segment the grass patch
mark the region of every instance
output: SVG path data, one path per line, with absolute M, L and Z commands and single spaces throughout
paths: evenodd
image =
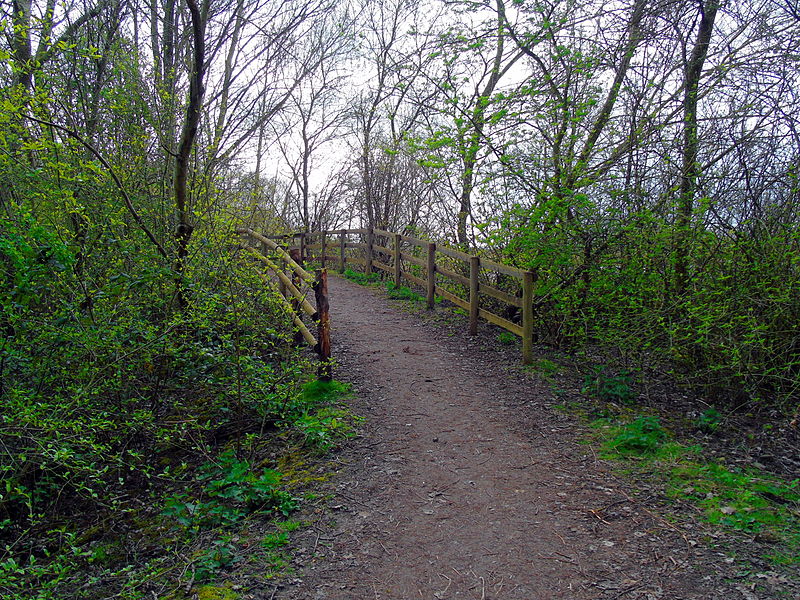
M 672 440 L 670 434 L 655 416 L 640 416 L 622 424 L 615 422 L 613 415 L 605 415 L 592 422 L 595 440 L 600 444 L 602 458 L 626 462 L 626 467 L 642 475 L 657 474 L 665 483 L 665 492 L 668 497 L 690 503 L 699 509 L 704 521 L 731 533 L 745 534 L 774 547 L 764 557 L 775 564 L 800 565 L 800 480 L 786 482 L 771 474 L 753 467 L 742 468 L 730 467 L 717 461 L 704 459 L 701 446 L 688 446 Z
M 541 358 L 526 366 L 525 369 L 538 375 L 547 380 L 551 379 L 560 372 L 560 366 L 556 363 L 548 359 Z
M 498 342 L 504 345 L 513 345 L 518 341 L 518 337 L 512 333 L 507 331 L 503 331 L 498 334 L 497 337 Z
M 316 380 L 309 382 L 303 386 L 297 405 L 291 407 L 281 425 L 300 437 L 302 445 L 315 451 L 323 453 L 335 447 L 338 442 L 355 434 L 355 425 L 363 420 L 344 407 L 335 405 L 336 402 L 345 398 L 351 393 L 349 384 L 333 380 L 326 382 Z
M 346 269 L 343 274 L 345 278 L 361 285 L 368 285 L 380 282 L 380 275 L 377 273 L 373 273 L 367 274 L 350 269 Z
M 582 393 L 600 400 L 628 404 L 634 400 L 636 395 L 632 387 L 634 380 L 633 374 L 626 370 L 614 373 L 604 366 L 597 366 L 584 379 Z
M 416 302 L 424 302 L 425 298 L 421 295 L 410 288 L 406 286 L 396 286 L 394 282 L 388 281 L 384 283 L 384 285 L 387 291 L 388 297 L 392 299 Z
M 336 380 L 326 381 L 315 380 L 309 382 L 303 386 L 302 394 L 303 400 L 309 404 L 314 405 L 326 404 L 347 397 L 350 393 L 350 385 Z
M 765 557 L 779 564 L 800 565 L 800 479 L 787 483 L 763 471 L 751 467 L 742 469 L 734 468 L 711 461 L 694 461 L 681 463 L 670 470 L 667 490 L 668 496 L 690 502 L 701 509 L 707 522 L 729 529 L 753 535 L 756 540 L 771 543 L 776 548 Z

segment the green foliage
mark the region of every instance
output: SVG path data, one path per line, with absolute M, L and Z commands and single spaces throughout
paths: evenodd
M 497 335 L 497 339 L 501 344 L 506 345 L 513 345 L 518 341 L 518 337 L 512 333 L 507 331 L 503 331 Z
M 149 578 L 145 564 L 119 566 L 126 559 L 78 535 L 91 519 L 110 523 L 109 513 L 123 521 L 132 518 L 131 494 L 143 495 L 173 479 L 176 472 L 160 462 L 164 455 L 205 451 L 216 430 L 240 422 L 259 424 L 263 433 L 284 417 L 284 408 L 299 396 L 298 383 L 312 367 L 292 346 L 289 320 L 283 307 L 230 244 L 231 223 L 222 218 L 197 223 L 181 282 L 186 305 L 175 303 L 176 277 L 171 260 L 162 258 L 128 213 L 105 168 L 86 160 L 85 149 L 51 135 L 32 141 L 41 167 L 32 166 L 18 140 L 25 137 L 3 112 L 0 122 L 9 127 L 0 138 L 0 203 L 4 212 L 0 225 L 0 427 L 0 503 L 6 516 L 0 529 L 0 598 L 110 597 Z M 269 505 L 274 513 L 291 511 L 294 500 L 267 495 L 274 482 L 263 471 L 253 481 L 225 482 L 223 477 L 201 497 L 172 498 L 172 509 L 189 529 L 236 522 L 256 505 Z M 161 240 L 172 240 L 171 223 L 158 230 L 163 207 L 147 204 L 150 194 L 132 179 L 138 165 L 133 158 L 119 173 L 144 217 Z M 79 582 L 88 563 L 106 576 Z M 134 156 L 142 140 L 130 144 Z M 224 560 L 224 547 L 216 556 Z
M 362 285 L 367 285 L 379 282 L 381 276 L 377 273 L 366 274 L 361 272 L 354 271 L 350 269 L 346 269 L 343 275 L 348 279 Z
M 622 371 L 615 375 L 609 373 L 608 367 L 597 367 L 584 378 L 583 386 L 581 392 L 604 401 L 629 403 L 635 398 L 635 394 L 631 386 L 633 383 L 633 374 L 629 371 Z
M 756 535 L 756 539 L 764 539 L 773 544 L 778 544 L 768 557 L 781 564 L 800 564 L 800 522 L 797 517 L 797 512 L 800 507 L 800 481 L 795 480 L 787 484 L 764 472 L 751 468 L 742 470 L 728 467 L 715 462 L 692 462 L 676 466 L 670 471 L 670 496 L 692 502 L 701 508 L 707 522 L 735 530 Z
M 168 523 L 184 532 L 190 538 L 206 532 L 214 532 L 216 536 L 207 548 L 200 550 L 193 559 L 195 581 L 213 581 L 219 571 L 226 569 L 242 559 L 243 551 L 236 543 L 233 533 L 243 520 L 255 514 L 273 514 L 287 516 L 298 507 L 298 500 L 281 487 L 282 475 L 273 469 L 255 470 L 248 460 L 239 460 L 234 451 L 228 450 L 219 455 L 216 460 L 207 463 L 199 469 L 199 481 L 203 486 L 194 493 L 182 493 L 166 498 L 162 512 Z M 277 536 L 285 540 L 288 534 L 281 532 Z
M 526 368 L 540 375 L 546 379 L 550 379 L 559 373 L 560 369 L 559 365 L 551 360 L 541 358 L 543 359 L 538 359 L 528 366 Z
M 621 454 L 653 454 L 660 449 L 667 437 L 667 433 L 660 424 L 659 418 L 650 416 L 642 416 L 629 423 L 618 428 L 612 438 L 606 443 L 605 447 L 609 451 Z
M 267 535 L 261 542 L 262 547 L 266 549 L 271 550 L 287 545 L 289 542 L 288 533 L 281 531 Z
M 302 398 L 305 403 L 314 406 L 328 404 L 347 397 L 351 393 L 349 384 L 335 380 L 326 381 L 318 380 L 314 380 L 304 384 L 302 391 Z
M 800 480 L 787 482 L 761 469 L 731 467 L 714 460 L 705 460 L 702 448 L 668 441 L 668 435 L 655 416 L 641 416 L 623 425 L 614 425 L 614 415 L 606 413 L 593 422 L 595 436 L 601 443 L 604 458 L 622 461 L 636 473 L 655 473 L 660 481 L 664 483 L 667 495 L 695 505 L 708 523 L 735 532 L 742 532 L 769 543 L 770 547 L 767 558 L 779 564 L 793 565 L 800 564 L 800 521 L 797 516 L 800 505 Z
M 226 584 L 220 585 L 211 585 L 207 584 L 198 586 L 195 590 L 196 600 L 237 600 L 242 596 L 231 588 L 231 584 L 228 581 Z
M 767 211 L 760 221 L 736 223 L 726 234 L 697 227 L 690 236 L 691 278 L 685 290 L 674 289 L 674 231 L 672 215 L 656 207 L 633 210 L 624 202 L 634 196 L 626 190 L 608 196 L 598 191 L 585 194 L 553 185 L 553 192 L 543 192 L 526 208 L 516 205 L 483 228 L 509 262 L 536 272 L 537 308 L 534 327 L 538 341 L 573 350 L 593 343 L 612 348 L 641 365 L 669 369 L 683 381 L 706 388 L 707 393 L 769 399 L 782 404 L 796 395 L 800 358 L 794 342 L 800 334 L 795 324 L 800 323 L 800 272 L 797 267 L 800 232 L 795 208 Z
M 325 407 L 314 411 L 308 412 L 298 416 L 292 422 L 292 426 L 302 435 L 304 444 L 322 452 L 326 452 L 335 446 L 338 441 L 355 435 L 352 423 L 358 420 L 345 410 L 331 407 Z
M 718 429 L 722 421 L 722 416 L 714 407 L 710 407 L 701 414 L 697 420 L 696 425 L 698 429 L 707 433 L 712 433 Z
M 204 483 L 202 490 L 196 496 L 184 493 L 166 499 L 162 514 L 183 528 L 198 531 L 203 529 L 232 526 L 254 512 L 268 513 L 273 512 L 287 516 L 298 507 L 297 500 L 280 487 L 282 475 L 275 470 L 266 469 L 257 474 L 247 460 L 238 460 L 234 452 L 230 450 L 220 455 L 217 460 L 206 464 L 200 470 L 200 478 Z
M 286 414 L 286 424 L 291 426 L 301 437 L 304 445 L 321 452 L 326 452 L 335 446 L 338 441 L 354 435 L 353 424 L 360 420 L 346 409 L 331 405 L 351 394 L 349 384 L 334 380 L 326 381 L 315 380 L 306 384 L 297 400 L 292 406 L 291 412 Z
M 195 574 L 194 576 L 196 581 L 201 582 L 215 579 L 217 572 L 231 566 L 237 562 L 242 558 L 237 547 L 231 540 L 231 536 L 223 536 L 222 538 L 213 540 L 209 548 L 201 552 L 194 559 Z
M 413 290 L 406 286 L 396 286 L 392 281 L 386 281 L 384 285 L 388 293 L 389 298 L 400 300 L 405 300 L 415 302 L 424 302 L 425 298 Z

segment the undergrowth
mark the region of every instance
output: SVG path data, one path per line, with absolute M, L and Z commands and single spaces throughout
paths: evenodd
M 800 564 L 800 480 L 787 482 L 764 470 L 752 466 L 744 467 L 730 466 L 717 460 L 706 457 L 700 445 L 688 446 L 676 441 L 656 416 L 648 415 L 633 416 L 623 421 L 606 413 L 592 422 L 595 440 L 599 443 L 602 457 L 624 463 L 627 469 L 641 477 L 656 476 L 663 482 L 667 496 L 696 506 L 707 524 L 727 531 L 735 535 L 743 535 L 768 544 L 763 556 L 775 564 L 795 566 Z M 707 410 L 707 420 L 718 424 L 717 415 Z
M 380 275 L 377 273 L 373 273 L 367 274 L 350 269 L 346 269 L 343 274 L 344 277 L 356 283 L 364 285 L 376 283 L 380 282 Z

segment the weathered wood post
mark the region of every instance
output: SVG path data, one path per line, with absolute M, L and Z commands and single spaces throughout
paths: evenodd
M 321 235 L 321 253 L 322 251 L 321 260 L 321 266 L 324 270 L 326 267 L 326 262 L 327 240 L 327 232 L 322 230 Z
M 476 256 L 470 256 L 470 278 L 469 301 L 469 335 L 476 335 L 477 333 L 479 310 L 479 280 L 480 258 Z
M 327 270 L 323 268 L 316 271 L 316 277 L 314 288 L 317 311 L 314 316 L 317 323 L 317 345 L 315 349 L 319 357 L 320 363 L 318 370 L 318 378 L 322 381 L 331 381 L 332 377 L 330 333 L 329 308 L 327 281 Z
M 372 272 L 372 267 L 374 239 L 374 231 L 372 227 L 369 227 L 367 231 L 367 242 L 366 253 L 365 274 L 369 276 Z
M 433 309 L 435 304 L 436 272 L 435 256 L 436 254 L 436 243 L 429 243 L 427 250 L 427 309 Z
M 523 361 L 524 365 L 533 363 L 533 293 L 534 275 L 532 271 L 526 271 L 523 275 L 523 293 L 522 298 L 523 330 L 522 343 Z
M 401 256 L 401 244 L 402 238 L 401 234 L 394 233 L 394 238 L 394 279 L 395 287 L 399 288 L 401 284 L 402 273 Z
M 340 235 L 339 245 L 340 259 L 340 267 L 339 272 L 344 273 L 346 269 L 346 230 L 341 230 Z

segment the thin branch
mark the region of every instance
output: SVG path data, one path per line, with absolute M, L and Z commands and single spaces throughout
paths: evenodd
M 75 131 L 66 127 L 28 115 L 22 114 L 23 117 L 35 122 L 55 129 L 63 132 L 73 138 L 86 148 L 103 166 L 108 172 L 121 194 L 129 212 L 139 227 L 156 247 L 160 254 L 165 258 L 169 258 L 168 254 L 164 248 L 145 224 L 133 205 L 131 200 L 123 184 L 112 167 L 99 151 L 94 148 L 90 143 L 85 140 Z

